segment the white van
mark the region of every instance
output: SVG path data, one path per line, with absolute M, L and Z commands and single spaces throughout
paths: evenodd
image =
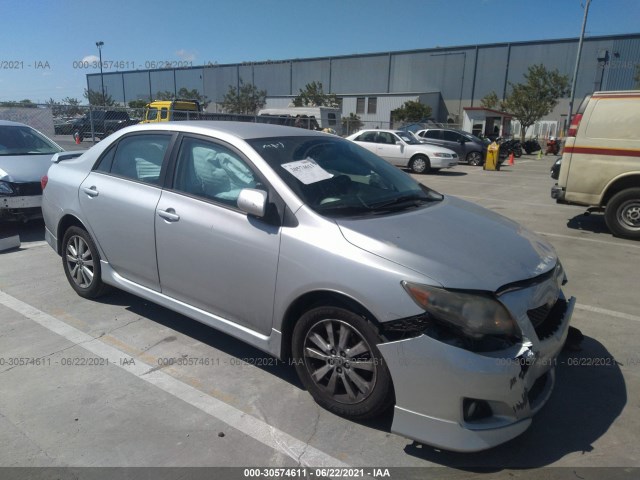
M 606 224 L 614 235 L 640 240 L 640 91 L 597 92 L 585 98 L 572 120 L 564 148 L 558 180 L 550 195 L 559 203 L 591 206 L 588 211 L 604 211 Z
M 290 117 L 295 119 L 295 126 L 315 130 L 321 130 L 330 129 L 340 136 L 341 132 L 341 109 L 332 107 L 287 107 L 285 108 L 269 108 L 260 110 L 258 114 L 261 116 L 266 115 L 282 117 Z

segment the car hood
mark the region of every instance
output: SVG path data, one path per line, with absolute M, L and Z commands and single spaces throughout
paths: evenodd
M 543 239 L 512 221 L 483 208 L 454 197 L 446 196 L 442 201 L 419 208 L 379 217 L 355 219 L 336 219 L 337 223 L 347 241 L 362 249 L 425 275 L 445 288 L 496 291 L 502 286 L 535 277 L 551 270 L 557 262 L 557 256 L 552 246 Z
M 16 183 L 36 182 L 40 182 L 42 176 L 46 174 L 51 164 L 51 159 L 54 154 L 45 154 L 41 155 L 28 155 L 0 156 L 0 180 Z

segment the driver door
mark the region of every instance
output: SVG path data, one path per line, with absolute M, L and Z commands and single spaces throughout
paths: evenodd
M 273 304 L 280 243 L 280 226 L 248 215 L 237 208 L 237 198 L 242 188 L 266 189 L 255 169 L 237 150 L 226 144 L 199 137 L 184 135 L 178 154 L 174 177 L 169 189 L 164 189 L 156 209 L 155 222 L 158 269 L 162 293 L 235 323 L 240 324 L 266 335 L 271 332 Z

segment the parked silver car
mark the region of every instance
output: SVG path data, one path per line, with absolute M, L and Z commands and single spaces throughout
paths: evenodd
M 41 204 L 42 196 L 41 179 L 46 173 L 51 164 L 50 160 L 55 153 L 62 152 L 62 148 L 39 132 L 27 125 L 10 121 L 0 120 L 0 219 L 15 220 L 27 220 L 41 217 Z
M 60 256 L 69 284 L 81 297 L 96 298 L 111 285 L 165 306 L 236 337 L 281 359 L 292 359 L 303 384 L 319 404 L 337 414 L 356 419 L 376 416 L 394 404 L 393 432 L 446 449 L 475 452 L 502 443 L 522 433 L 551 394 L 556 358 L 565 340 L 575 300 L 565 298 L 560 287 L 566 276 L 551 245 L 508 219 L 457 198 L 441 195 L 354 143 L 329 134 L 263 124 L 223 122 L 180 122 L 128 127 L 107 138 L 76 159 L 67 154 L 54 157 L 43 202 L 47 241 Z M 475 251 L 468 250 L 468 238 L 474 238 Z
M 412 133 L 399 130 L 389 130 L 373 129 L 371 130 L 362 130 L 345 138 L 357 143 L 368 150 L 376 154 L 394 165 L 411 169 L 415 173 L 435 172 L 443 168 L 450 168 L 458 165 L 458 157 L 457 153 L 449 149 L 438 146 L 421 143 Z

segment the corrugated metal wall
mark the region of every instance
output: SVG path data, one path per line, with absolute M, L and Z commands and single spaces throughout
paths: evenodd
M 117 101 L 126 101 L 153 96 L 159 91 L 177 92 L 180 88 L 197 89 L 211 101 L 220 102 L 230 86 L 237 87 L 240 80 L 266 90 L 268 96 L 296 95 L 308 83 L 319 80 L 326 91 L 343 95 L 377 94 L 381 98 L 384 93 L 417 94 L 434 91 L 441 92 L 446 114 L 454 117 L 464 106 L 479 106 L 481 98 L 493 90 L 502 98 L 509 89 L 509 82 L 520 83 L 529 65 L 541 63 L 548 68 L 556 68 L 563 74 L 572 76 L 578 39 L 470 46 L 327 58 L 303 59 L 251 64 L 221 65 L 189 69 L 131 72 L 104 73 L 105 90 Z M 597 88 L 614 90 L 634 88 L 635 67 L 640 63 L 640 34 L 586 38 L 584 44 L 576 91 L 576 101 Z M 88 88 L 100 91 L 100 74 L 89 74 L 87 78 Z M 604 67 L 597 61 L 598 53 L 609 50 L 610 62 Z

